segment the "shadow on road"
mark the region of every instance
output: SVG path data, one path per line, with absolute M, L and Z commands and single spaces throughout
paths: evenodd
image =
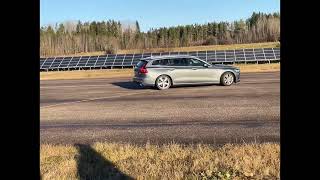
M 78 176 L 80 180 L 97 179 L 121 179 L 132 180 L 133 178 L 125 174 L 116 168 L 114 164 L 109 161 L 102 156 L 92 148 L 88 145 L 80 144 L 76 144 L 76 148 L 78 149 L 79 154 L 76 160 L 77 164 Z
M 112 83 L 113 85 L 118 86 L 122 88 L 134 90 L 145 89 L 145 88 L 140 86 L 136 83 L 128 81 L 124 82 L 116 82 Z
M 145 89 L 154 89 L 156 88 L 148 87 L 142 87 L 140 86 L 136 83 L 128 81 L 124 82 L 116 82 L 112 83 L 113 85 L 118 86 L 122 88 L 134 90 Z M 201 87 L 206 87 L 214 85 L 218 86 L 220 85 L 214 84 L 199 84 L 195 85 L 184 85 L 174 86 L 170 88 L 179 88 L 177 89 L 184 87 L 184 88 Z

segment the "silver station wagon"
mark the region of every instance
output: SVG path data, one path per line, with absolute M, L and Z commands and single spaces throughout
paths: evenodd
M 172 86 L 183 85 L 206 84 L 220 84 L 225 86 L 229 86 L 240 81 L 240 70 L 236 67 L 224 65 L 213 65 L 206 62 L 196 57 L 185 55 L 177 55 L 175 56 L 155 56 L 141 59 L 134 68 L 134 74 L 133 81 L 137 83 L 142 86 L 153 86 L 161 90 L 167 89 Z

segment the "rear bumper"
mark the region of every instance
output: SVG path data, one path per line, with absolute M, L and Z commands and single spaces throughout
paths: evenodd
M 152 79 L 145 77 L 133 77 L 133 82 L 140 84 L 138 85 L 149 86 L 154 86 L 154 81 Z

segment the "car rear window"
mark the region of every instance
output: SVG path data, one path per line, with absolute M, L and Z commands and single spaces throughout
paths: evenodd
M 147 64 L 147 61 L 142 60 L 138 62 L 136 66 L 139 68 L 140 68 L 146 64 Z

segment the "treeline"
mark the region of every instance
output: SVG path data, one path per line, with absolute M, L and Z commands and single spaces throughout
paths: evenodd
M 141 32 L 138 22 L 133 23 L 125 26 L 118 21 L 111 20 L 99 22 L 92 22 L 62 23 L 54 27 L 48 26 L 40 28 L 40 56 L 47 56 L 72 54 L 82 52 L 105 51 L 108 53 L 115 53 L 119 49 L 138 49 L 179 47 L 201 45 L 234 44 L 244 43 L 271 42 L 279 40 L 280 34 L 280 13 L 269 14 L 259 13 L 253 13 L 251 17 L 244 21 L 242 20 L 231 22 L 214 22 L 201 25 L 197 24 L 181 26 L 151 29 L 147 32 Z

